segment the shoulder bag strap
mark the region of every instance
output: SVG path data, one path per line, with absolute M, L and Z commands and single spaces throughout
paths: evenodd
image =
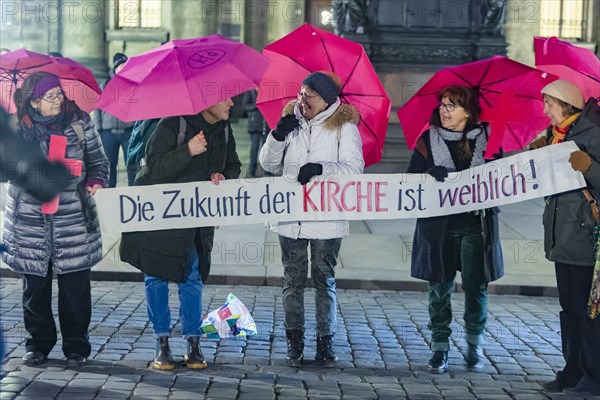
M 582 192 L 584 196 L 590 205 L 593 217 L 597 224 L 600 222 L 600 213 L 597 202 L 594 198 L 589 191 L 590 190 L 583 188 Z

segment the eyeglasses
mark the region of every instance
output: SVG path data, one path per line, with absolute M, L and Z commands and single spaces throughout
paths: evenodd
M 310 95 L 305 92 L 299 92 L 298 95 L 298 100 L 301 100 L 305 102 L 309 99 L 314 98 L 319 96 L 317 94 L 313 95 Z
M 61 91 L 57 93 L 56 94 L 42 97 L 42 101 L 43 100 L 50 103 L 54 103 L 56 102 L 64 99 L 64 92 Z
M 445 108 L 447 112 L 452 112 L 457 108 L 455 107 L 459 107 L 459 106 L 453 103 L 449 103 L 447 104 L 443 103 L 439 103 L 438 107 L 441 111 L 442 108 Z

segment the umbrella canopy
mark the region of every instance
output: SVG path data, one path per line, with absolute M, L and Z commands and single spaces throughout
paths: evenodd
M 364 50 L 361 45 L 305 23 L 294 31 L 264 48 L 263 53 L 273 61 L 265 74 L 258 93 L 257 105 L 272 129 L 281 117 L 284 106 L 291 100 L 296 99 L 304 78 L 311 72 L 321 71 L 332 72 L 339 76 L 342 83 L 340 97 L 341 101 L 352 105 L 358 109 L 361 117 L 358 128 L 363 142 L 363 154 L 366 166 L 374 164 L 381 159 L 389 117 L 391 103 Z
M 91 71 L 81 64 L 68 58 L 50 56 L 22 49 L 0 55 L 0 103 L 10 113 L 17 112 L 13 100 L 13 95 L 16 89 L 21 86 L 24 80 L 29 74 L 40 71 L 52 73 L 60 78 L 62 88 L 66 96 L 73 101 L 84 111 L 90 112 L 95 108 L 95 104 L 99 97 L 101 91 Z
M 173 40 L 157 48 L 136 56 L 130 57 L 122 69 L 107 84 L 96 106 L 124 121 L 131 121 L 180 115 L 194 115 L 221 101 L 257 87 L 269 63 L 268 59 L 250 47 L 215 34 L 206 37 L 193 39 Z
M 535 63 L 538 69 L 555 75 L 562 79 L 568 80 L 574 83 L 582 89 L 585 99 L 592 97 L 600 100 L 600 60 L 593 51 L 570 44 L 555 37 L 546 38 L 540 37 L 534 37 Z
M 540 89 L 558 78 L 502 56 L 496 56 L 491 58 L 446 68 L 439 71 L 397 112 L 409 148 L 413 149 L 419 137 L 429 126 L 429 120 L 433 110 L 438 108 L 438 93 L 444 88 L 451 85 L 463 85 L 478 92 L 481 109 L 481 120 L 491 124 L 491 135 L 486 152 L 486 158 L 491 158 L 492 154 L 498 152 L 501 146 L 505 152 L 521 150 L 549 124 L 549 120 L 543 113 L 543 101 Z

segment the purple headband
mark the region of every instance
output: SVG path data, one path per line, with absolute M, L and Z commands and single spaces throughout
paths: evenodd
M 33 90 L 32 99 L 35 100 L 40 98 L 47 92 L 52 89 L 56 87 L 61 87 L 59 79 L 54 75 L 50 75 L 45 77 L 38 81 Z

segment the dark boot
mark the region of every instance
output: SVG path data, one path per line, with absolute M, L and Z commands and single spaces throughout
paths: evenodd
M 431 373 L 435 373 L 440 374 L 445 372 L 447 368 L 448 364 L 448 351 L 434 351 L 432 356 L 428 363 L 427 369 Z
M 184 361 L 186 362 L 186 367 L 192 369 L 201 369 L 207 367 L 207 363 L 200 349 L 199 342 L 199 337 L 187 337 L 187 348 L 186 353 L 184 357 Z
M 70 368 L 75 368 L 80 367 L 86 364 L 87 360 L 86 357 L 76 353 L 72 353 L 66 356 L 67 362 Z
M 35 366 L 39 365 L 43 363 L 48 359 L 45 355 L 38 351 L 30 351 L 25 354 L 22 359 L 23 360 L 25 365 L 30 366 Z
M 326 336 L 317 338 L 317 349 L 316 353 L 315 360 L 321 362 L 322 366 L 327 368 L 332 367 L 337 360 L 338 359 L 333 349 L 333 335 Z
M 157 339 L 156 355 L 153 361 L 153 369 L 167 370 L 174 369 L 175 366 L 168 340 L 169 338 L 166 336 L 162 336 Z
M 466 357 L 467 368 L 472 371 L 481 369 L 484 364 L 484 359 L 483 350 L 481 346 L 474 345 L 468 344 L 467 356 Z
M 296 367 L 301 366 L 303 358 L 304 340 L 303 330 L 286 330 L 286 334 L 288 347 L 288 351 L 286 355 L 286 360 L 288 365 Z

